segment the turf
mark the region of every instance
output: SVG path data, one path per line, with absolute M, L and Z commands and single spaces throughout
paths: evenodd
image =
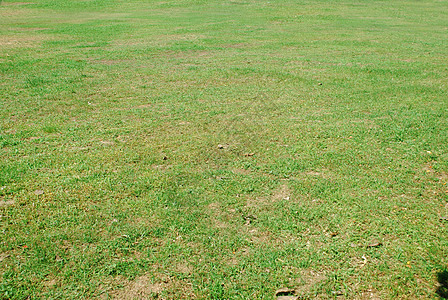
M 21 3 L 7 0 L 0 3 L 0 244 L 0 297 L 4 299 L 50 298 L 273 299 L 278 288 L 292 288 L 300 299 L 407 299 L 448 297 L 448 108 L 448 1 L 427 0 L 361 1 L 301 0 L 180 0 L 170 1 L 148 0 L 33 0 Z

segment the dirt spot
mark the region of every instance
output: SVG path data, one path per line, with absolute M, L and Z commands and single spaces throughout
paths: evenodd
M 187 242 L 186 245 L 191 249 L 201 249 L 203 248 L 203 244 L 198 242 Z
M 241 175 L 247 175 L 251 174 L 251 171 L 246 169 L 235 168 L 234 170 L 233 168 L 233 173 Z
M 323 273 L 312 270 L 300 270 L 302 271 L 296 270 L 293 266 L 288 268 L 292 269 L 287 271 L 288 267 L 285 267 L 286 268 L 285 272 L 289 272 L 293 274 L 298 274 L 291 280 L 289 284 L 295 287 L 296 295 L 307 297 L 314 290 L 312 289 L 327 277 Z
M 36 190 L 33 192 L 35 196 L 36 194 L 37 196 L 42 195 L 45 193 L 43 190 Z
M 262 206 L 265 210 L 267 208 L 274 203 L 279 201 L 286 200 L 290 200 L 291 198 L 291 191 L 287 183 L 283 184 L 275 190 L 274 191 L 270 197 L 261 197 L 253 199 L 248 199 L 247 202 L 246 207 L 249 208 L 253 207 L 262 208 Z
M 313 171 L 306 172 L 306 175 L 313 176 L 321 176 L 323 175 L 319 172 L 314 171 Z
M 228 224 L 220 220 L 222 219 L 223 213 L 222 213 L 220 204 L 216 202 L 215 202 L 208 205 L 208 209 L 210 214 L 211 224 L 214 228 L 223 229 L 224 229 L 228 227 Z
M 186 264 L 177 264 L 175 268 L 177 272 L 179 272 L 185 274 L 191 274 L 193 272 L 193 268 L 190 265 Z
M 13 200 L 7 200 L 5 201 L 0 201 L 0 207 L 8 207 L 6 206 L 14 205 L 15 203 L 15 201 Z
M 152 105 L 150 104 L 145 104 L 137 106 L 136 106 L 133 108 L 140 109 L 144 109 L 152 107 Z
M 227 260 L 226 259 L 226 263 L 230 266 L 238 266 L 239 262 L 239 260 L 235 257 L 233 257 L 231 258 Z
M 159 170 L 166 170 L 171 168 L 173 166 L 171 165 L 152 165 L 152 168 Z
M 5 252 L 6 253 L 0 253 L 0 262 L 1 262 L 7 258 L 11 256 L 10 254 Z
M 275 202 L 283 200 L 289 200 L 291 195 L 291 191 L 288 186 L 287 184 L 283 184 L 276 190 L 274 192 L 272 196 L 272 201 Z
M 213 219 L 213 227 L 216 228 L 220 229 L 224 229 L 228 227 L 227 224 L 217 219 Z
M 115 292 L 110 295 L 113 299 L 147 299 L 148 297 L 157 295 L 164 290 L 164 286 L 160 283 L 151 284 L 148 276 L 141 276 L 132 281 L 125 282 L 123 289 Z
M 43 282 L 43 285 L 48 288 L 51 288 L 57 285 L 57 280 L 53 278 L 54 279 L 47 280 Z
M 273 239 L 270 233 L 269 232 L 259 231 L 259 230 L 255 228 L 250 230 L 249 229 L 249 233 L 251 242 L 252 242 L 259 245 L 262 244 L 266 244 L 271 243 Z
M 220 204 L 216 202 L 212 202 L 214 203 L 210 203 L 208 206 L 208 209 L 215 211 L 219 209 L 220 209 Z
M 380 294 L 376 291 L 372 289 L 368 289 L 367 291 L 364 291 L 359 294 L 359 296 L 354 298 L 356 300 L 368 300 L 366 299 L 373 300 L 378 300 L 383 299 L 378 295 Z
M 114 299 L 121 299 L 125 300 L 130 299 L 191 299 L 196 297 L 192 290 L 192 284 L 175 278 L 174 277 L 162 276 L 153 283 L 148 275 L 144 275 L 139 277 L 132 281 L 121 282 L 122 288 L 109 294 L 110 297 Z
M 439 180 L 444 182 L 444 183 L 448 182 L 448 174 L 442 171 L 443 172 L 439 172 L 435 171 L 432 165 L 433 164 L 427 163 L 423 168 L 423 170 L 427 173 L 432 175 L 438 178 Z

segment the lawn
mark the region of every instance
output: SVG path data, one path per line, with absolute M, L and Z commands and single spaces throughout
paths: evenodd
M 298 299 L 448 299 L 448 1 L 444 0 L 102 0 L 31 0 L 27 2 L 1 1 L 0 12 L 0 299 L 152 299 L 276 299 L 276 291 L 283 288 Z

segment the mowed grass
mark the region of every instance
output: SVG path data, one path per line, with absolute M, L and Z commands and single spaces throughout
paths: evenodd
M 369 1 L 294 0 L 178 0 L 174 1 L 142 0 L 34 0 L 25 3 L 6 0 L 0 4 L 0 299 L 52 298 L 273 299 L 278 288 L 292 288 L 300 299 L 407 299 L 448 297 L 448 1 L 423 0 Z

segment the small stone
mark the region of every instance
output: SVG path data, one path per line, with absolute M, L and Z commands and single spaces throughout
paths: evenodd
M 35 190 L 34 193 L 36 195 L 40 195 L 44 194 L 44 191 L 42 190 Z

